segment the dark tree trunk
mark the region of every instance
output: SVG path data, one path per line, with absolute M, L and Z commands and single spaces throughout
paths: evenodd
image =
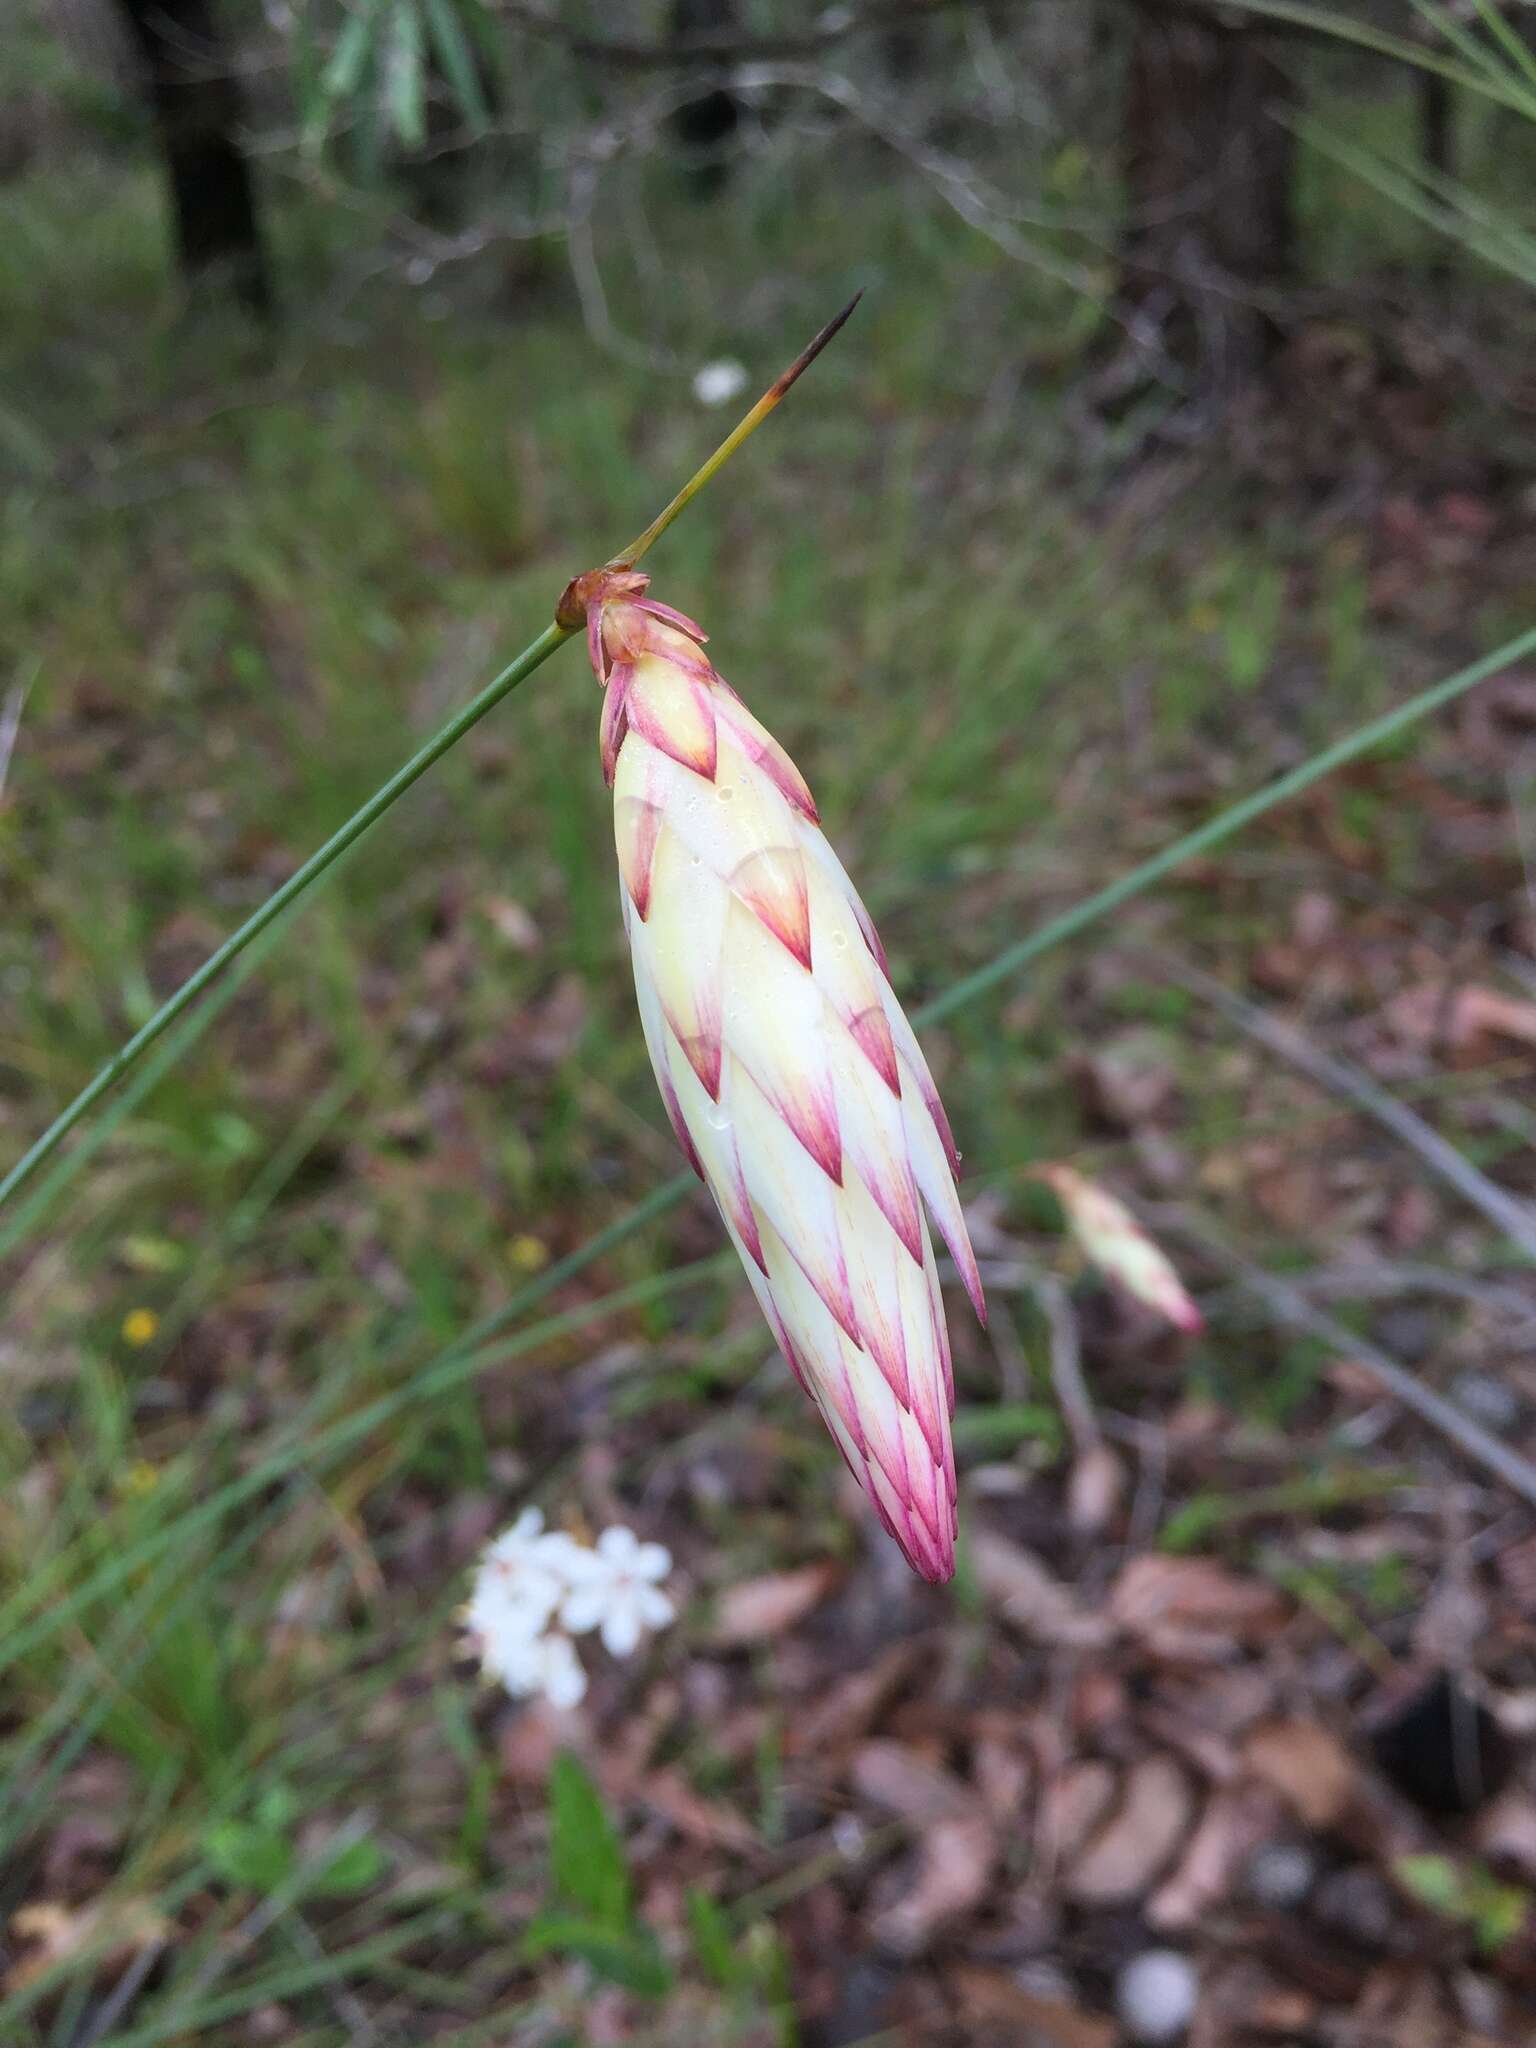
M 1456 165 L 1456 138 L 1453 101 L 1450 82 L 1440 74 L 1421 69 L 1416 75 L 1420 151 L 1426 170 L 1442 177 L 1454 177 Z M 1443 236 L 1438 236 L 1431 251 L 1428 266 L 1431 275 L 1442 284 L 1451 273 L 1451 243 Z
M 1273 114 L 1289 87 L 1259 34 L 1183 7 L 1142 0 L 1133 8 L 1123 154 L 1128 215 L 1121 246 L 1121 300 L 1201 391 L 1227 391 L 1262 369 L 1278 338 L 1277 300 L 1294 273 L 1294 227 L 1292 211 L 1293 135 Z
M 241 112 L 241 94 L 218 31 L 211 0 L 117 0 L 143 64 L 166 164 L 182 272 L 193 287 L 222 282 L 252 311 L 265 317 L 272 311 L 272 296 L 249 167 L 236 138 Z
M 887 79 L 894 88 L 906 88 L 918 80 L 922 71 L 924 55 L 924 40 L 921 26 L 914 23 L 889 29 L 881 36 L 880 43 Z
M 399 174 L 415 217 L 444 233 L 456 232 L 470 221 L 485 186 L 494 181 L 508 151 L 499 137 L 478 136 L 467 131 L 467 115 L 441 65 L 435 47 L 428 54 L 425 147 L 419 155 L 402 163 Z M 503 111 L 501 81 L 478 49 L 472 51 L 477 85 L 486 111 L 493 125 Z
M 1426 168 L 1448 177 L 1455 172 L 1455 133 L 1450 82 L 1438 73 L 1422 70 L 1417 73 L 1420 149 Z
M 685 158 L 690 186 L 699 197 L 711 197 L 727 183 L 730 169 L 729 147 L 740 123 L 740 108 L 737 98 L 726 86 L 714 86 L 680 105 L 671 118 L 672 132 Z M 725 39 L 739 27 L 734 0 L 672 0 L 671 29 L 673 41 L 685 45 L 691 39 Z

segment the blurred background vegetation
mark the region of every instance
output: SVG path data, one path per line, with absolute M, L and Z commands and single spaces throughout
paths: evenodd
M 0 25 L 0 875 L 0 1164 L 9 1162 L 217 942 L 547 617 L 562 583 L 638 530 L 719 436 L 708 369 L 741 364 L 751 395 L 856 288 L 857 321 L 650 562 L 657 592 L 707 625 L 718 664 L 796 755 L 884 933 L 899 991 L 917 1004 L 1203 817 L 1536 617 L 1535 14 L 1529 5 L 1148 0 L 635 0 L 13 0 Z M 573 1271 L 560 1263 L 675 1172 L 623 961 L 592 678 L 566 653 L 439 765 L 89 1143 L 90 1164 L 2 1213 L 0 2038 L 29 2043 L 882 2039 L 920 1978 L 961 2040 L 988 2038 L 922 1943 L 840 2006 L 828 1957 L 877 1951 L 849 1789 L 817 1790 L 794 1743 L 803 1703 L 920 1628 L 936 1632 L 955 1696 L 1012 1701 L 1050 1674 L 1006 1648 L 974 1577 L 946 1598 L 893 1582 L 728 1267 L 710 1214 L 691 1202 Z M 1462 1272 L 1480 1314 L 1509 1250 L 1327 1094 L 1292 1083 L 1201 992 L 1201 971 L 1276 1005 L 1420 1105 L 1481 1176 L 1531 1189 L 1532 680 L 1490 708 L 1415 734 L 1149 900 L 1102 946 L 1063 951 L 931 1035 L 990 1257 L 1055 1275 L 1054 1218 L 1025 1171 L 1067 1154 L 1129 1191 L 1216 1217 L 1248 1266 L 1308 1275 L 1347 1245 Z M 997 1517 L 1073 1579 L 1193 1505 L 1203 1530 L 1263 1468 L 1284 1530 L 1391 1485 L 1411 1447 L 1346 1435 L 1326 1343 L 1265 1327 L 1239 1289 L 1187 1354 L 1080 1303 L 1082 1350 L 1129 1470 L 1182 1414 L 1224 1415 L 1222 1453 L 1130 1523 L 1118 1494 L 1075 1550 L 1052 1551 L 1074 1435 L 1046 1370 L 1055 1279 L 1001 1297 L 993 1340 L 961 1339 L 962 1441 Z M 532 1494 L 557 1521 L 624 1519 L 669 1541 L 694 1596 L 677 1642 L 562 1729 L 476 1691 L 456 1662 L 452 1614 L 477 1547 Z M 847 1575 L 785 1667 L 718 1634 L 712 1599 L 830 1556 Z M 526 1925 L 545 1895 L 629 1900 L 628 1858 L 652 1940 L 535 1954 Z M 1389 1644 L 1439 1567 L 1388 1543 L 1395 1570 L 1347 1591 Z M 1505 1000 L 1502 1025 L 1406 1028 L 1446 962 Z M 1053 2004 L 1117 2035 L 1103 1930 L 1090 1921 Z M 1483 1325 L 1405 1330 L 1394 1349 L 1499 1386 Z M 548 1820 L 543 1785 L 560 1743 L 589 1755 Z M 1329 1296 L 1348 1327 L 1386 1342 L 1364 1285 Z

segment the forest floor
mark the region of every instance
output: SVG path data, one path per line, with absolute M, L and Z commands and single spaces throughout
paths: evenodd
M 568 651 L 486 722 L 377 830 L 59 1196 L 5 1217 L 0 1448 L 0 2037 L 53 2048 L 439 2042 L 1125 2043 L 1124 2000 L 1197 1983 L 1190 2043 L 1464 2048 L 1530 2039 L 1536 2010 L 1536 1505 L 1491 1474 L 1474 1430 L 1536 1458 L 1536 1282 L 1507 1225 L 1536 1192 L 1536 666 L 1529 662 L 1264 821 L 925 1035 L 965 1156 L 964 1194 L 993 1302 L 986 1336 L 954 1310 L 965 1547 L 952 1588 L 919 1585 L 879 1534 L 768 1343 L 702 1199 L 620 1232 L 678 1164 L 647 1070 L 622 949 L 591 678 Z M 654 555 L 655 592 L 705 622 L 717 663 L 800 760 L 914 1005 L 1307 753 L 1532 623 L 1536 497 L 1496 423 L 1531 416 L 1530 370 L 1424 287 L 1381 285 L 1369 331 L 1337 301 L 1298 328 L 1270 394 L 1199 445 L 1136 451 L 1018 344 L 1045 316 L 1004 262 L 889 220 L 870 296 L 836 349 Z M 0 1151 L 8 1160 L 223 934 L 544 621 L 564 580 L 640 526 L 717 436 L 686 384 L 603 353 L 557 278 L 511 280 L 475 304 L 378 280 L 317 304 L 274 345 L 169 319 L 147 178 L 25 179 L 0 273 L 9 518 L 0 559 L 8 745 L 0 822 Z M 577 1533 L 620 1521 L 671 1549 L 679 1620 L 627 1663 L 593 1653 L 587 1698 L 563 1716 L 477 1683 L 453 1618 L 482 1545 L 529 1502 Z M 1141 1206 L 1201 1303 L 1206 1334 L 1178 1340 L 1078 1269 L 1031 1169 L 1065 1159 Z M 832 222 L 811 255 L 770 251 L 715 341 L 765 382 L 869 268 L 854 226 Z M 530 1921 L 589 1882 L 624 1890 L 625 1941 L 529 1944 Z M 545 1784 L 561 1750 L 580 1757 L 613 1825 L 553 1850 Z M 1430 1423 L 1383 1388 L 1383 1359 L 1448 1404 Z M 323 263 L 295 209 L 283 253 L 301 278 Z

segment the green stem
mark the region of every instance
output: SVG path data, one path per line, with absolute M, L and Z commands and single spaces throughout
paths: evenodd
M 284 937 L 287 919 L 270 924 L 227 975 L 218 991 L 160 1044 L 153 1057 L 145 1060 L 129 1085 L 62 1159 L 58 1159 L 0 1229 L 0 1260 L 17 1248 L 67 1185 L 102 1148 L 160 1082 L 198 1042 Z M 329 870 L 328 881 L 341 871 L 340 861 Z M 297 907 L 290 907 L 289 916 L 297 915 Z
M 176 990 L 55 1119 L 0 1183 L 0 1205 L 13 1196 L 27 1183 L 91 1109 L 244 950 L 295 901 L 431 767 L 507 695 L 537 669 L 570 636 L 570 630 L 552 623 L 466 706 L 447 722 Z
M 844 325 L 863 296 L 862 289 L 835 317 L 824 326 L 790 366 L 775 381 L 655 519 L 629 546 L 611 559 L 608 568 L 631 568 L 645 553 L 786 396 L 795 383 Z
M 1104 917 L 1184 863 L 1244 829 L 1250 823 L 1334 771 L 1388 741 L 1498 671 L 1536 651 L 1536 628 L 1532 628 L 1469 666 L 1412 697 L 1216 815 L 1102 889 L 1088 896 L 950 987 L 915 1014 L 914 1022 L 925 1023 L 940 1020 L 991 990 L 1040 955 Z
M 117 1052 L 0 1181 L 0 1206 L 22 1189 L 57 1150 L 71 1130 L 213 982 L 288 906 L 296 902 L 393 804 L 433 764 L 582 625 L 582 617 L 564 624 L 559 617 L 411 758 L 196 971 Z M 808 345 L 662 512 L 616 561 L 627 565 L 642 555 L 779 403 L 851 315 L 861 292 Z M 15 1243 L 23 1228 L 13 1224 L 6 1243 Z

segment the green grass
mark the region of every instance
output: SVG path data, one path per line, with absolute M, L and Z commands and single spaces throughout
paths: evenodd
M 109 2042 L 240 2038 L 244 2015 L 282 1999 L 306 2042 L 339 2041 L 338 1985 L 395 1985 L 459 2027 L 521 2006 L 526 1958 L 489 1900 L 542 1874 L 451 1658 L 462 1498 L 569 1490 L 579 1442 L 559 1401 L 599 1343 L 633 1342 L 640 1362 L 582 1426 L 614 1446 L 618 1487 L 637 1498 L 675 1435 L 752 1423 L 777 1432 L 783 1484 L 760 1512 L 695 1509 L 699 1557 L 733 1573 L 853 1547 L 831 1498 L 832 1457 L 785 1386 L 757 1387 L 762 1333 L 691 1207 L 618 1231 L 676 1167 L 632 1012 L 596 745 L 597 692 L 577 647 L 559 655 L 403 801 L 188 1047 L 112 1108 L 101 1148 L 9 1262 L 5 1358 L 14 1401 L 0 1428 L 1 1912 L 29 1897 L 42 1828 L 80 1762 L 107 1757 L 129 1778 L 116 1893 L 199 1914 Z M 335 277 L 335 231 L 298 202 L 276 208 L 293 325 L 273 354 L 236 328 L 178 326 L 165 295 L 156 188 L 126 141 L 123 159 L 22 179 L 0 263 L 0 453 L 14 474 L 0 559 L 1 679 L 33 677 L 0 821 L 0 1098 L 7 1160 L 203 957 L 544 620 L 563 581 L 635 531 L 716 437 L 685 385 L 602 355 L 561 293 L 504 318 L 375 282 L 340 310 L 302 310 Z M 657 592 L 704 620 L 719 664 L 798 756 L 885 932 L 899 987 L 918 1003 L 1175 836 L 1190 820 L 1163 788 L 1202 775 L 1201 813 L 1298 758 L 1269 695 L 1278 666 L 1303 673 L 1307 741 L 1348 729 L 1445 665 L 1382 634 L 1349 558 L 1304 586 L 1307 538 L 1238 493 L 1139 520 L 1110 513 L 1047 386 L 995 402 L 1023 347 L 1075 314 L 1061 295 L 892 200 L 803 222 L 766 195 L 722 216 L 706 251 L 690 216 L 663 215 L 676 270 L 668 339 L 743 355 L 766 380 L 857 281 L 875 282 L 854 328 L 653 558 Z M 1071 962 L 1045 959 L 1015 1002 L 976 1003 L 929 1034 L 970 1171 L 997 1181 L 1094 1137 L 1064 1077 L 1086 1014 Z M 1145 1015 L 1166 1035 L 1211 1147 L 1243 1117 L 1159 991 L 1120 990 L 1089 1028 Z M 68 2042 L 93 1992 L 81 1963 L 0 1999 L 0 2036 L 32 2044 Z M 976 1453 L 1059 1440 L 1050 1406 L 997 1401 L 990 1358 L 962 1356 Z M 1416 823 L 1364 788 L 1351 829 L 1391 831 L 1393 878 L 1408 887 L 1420 848 Z M 1173 897 L 1187 938 L 1243 927 L 1194 887 Z M 763 1750 L 757 1803 L 777 1814 L 777 1751 Z M 1284 1402 L 1306 1398 L 1313 1361 L 1291 1359 Z M 529 1275 L 617 1225 L 598 1255 Z M 432 1877 L 419 1893 L 391 1889 L 402 1865 Z

